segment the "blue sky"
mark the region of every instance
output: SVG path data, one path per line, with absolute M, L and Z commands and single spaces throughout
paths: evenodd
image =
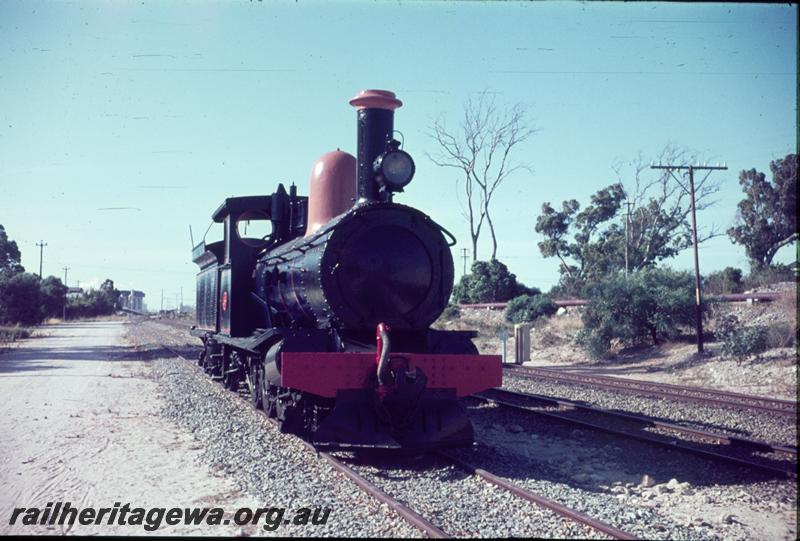
M 558 281 L 557 261 L 540 257 L 533 227 L 542 203 L 575 198 L 585 204 L 592 193 L 616 179 L 611 164 L 641 155 L 649 162 L 668 143 L 695 150 L 704 160 L 727 162 L 731 170 L 714 174 L 722 186 L 716 206 L 699 215 L 701 225 L 731 226 L 741 194 L 737 180 L 741 169 L 768 170 L 769 162 L 797 150 L 797 7 L 782 5 L 647 3 L 267 2 L 5 2 L 0 3 L 0 221 L 21 247 L 25 268 L 38 272 L 39 254 L 35 242 L 45 239 L 44 273 L 63 276 L 62 266 L 70 266 L 69 283 L 96 284 L 110 276 L 120 288 L 144 289 L 150 307 L 159 308 L 162 288 L 169 308 L 182 288 L 185 300 L 193 301 L 195 267 L 190 260 L 189 223 L 199 237 L 223 197 L 271 193 L 278 182 L 295 182 L 304 193 L 314 158 L 337 147 L 355 153 L 355 114 L 346 101 L 362 88 L 392 89 L 404 103 L 395 120 L 417 164 L 416 178 L 398 200 L 421 208 L 458 236 L 454 254 L 460 275 L 459 248 L 469 246 L 468 230 L 456 198 L 456 172 L 434 166 L 424 155 L 437 149 L 427 133 L 435 117 L 456 124 L 466 98 L 483 90 L 495 92 L 499 103 L 525 102 L 537 131 L 517 154 L 533 167 L 510 178 L 495 198 L 494 213 L 500 244 L 498 256 L 527 284 L 547 289 Z M 700 246 L 703 273 L 732 265 L 746 268 L 744 249 L 721 237 Z M 692 268 L 690 249 L 673 260 L 675 268 Z M 777 261 L 792 261 L 795 250 L 786 247 Z M 480 254 L 489 257 L 488 236 Z

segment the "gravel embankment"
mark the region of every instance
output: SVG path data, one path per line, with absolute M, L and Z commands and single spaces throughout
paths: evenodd
M 370 460 L 368 464 L 349 464 L 357 471 L 388 493 L 408 505 L 445 531 L 455 536 L 482 537 L 569 538 L 607 538 L 606 536 L 586 526 L 574 522 L 518 497 L 436 457 L 427 456 L 417 459 L 397 459 Z
M 504 376 L 503 387 L 512 390 L 583 402 L 604 408 L 647 415 L 656 419 L 728 435 L 764 441 L 780 445 L 797 445 L 797 421 L 794 416 L 778 415 L 757 412 L 752 410 L 706 405 L 690 402 L 680 402 L 669 399 L 605 390 L 581 384 L 563 384 L 545 380 L 537 381 L 516 377 L 506 372 Z
M 283 525 L 274 535 L 307 536 L 337 536 L 420 537 L 421 533 L 384 506 L 378 503 L 308 450 L 294 437 L 281 434 L 265 417 L 254 412 L 248 404 L 205 377 L 197 367 L 179 358 L 152 360 L 152 375 L 159 384 L 164 403 L 162 415 L 190 431 L 204 450 L 198 457 L 214 471 L 231 479 L 243 490 L 261 499 L 264 507 L 284 507 L 291 511 L 304 507 L 331 509 L 327 524 L 315 526 Z M 142 351 L 158 350 L 157 339 L 167 337 L 145 322 L 145 327 L 134 324 L 128 327 L 127 339 Z M 259 535 L 270 532 L 257 531 Z M 173 342 L 166 345 L 181 345 Z
M 796 483 L 757 472 L 699 458 L 695 456 L 588 430 L 571 428 L 568 424 L 475 402 L 470 409 L 479 444 L 476 449 L 459 451 L 458 455 L 479 467 L 583 513 L 644 538 L 715 539 L 792 539 L 796 531 Z M 772 528 L 774 535 L 763 535 Z

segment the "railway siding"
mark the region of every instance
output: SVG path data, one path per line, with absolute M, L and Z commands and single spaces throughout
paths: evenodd
M 797 461 L 797 451 L 796 447 L 773 446 L 768 443 L 719 434 L 694 428 L 689 428 L 641 415 L 635 415 L 584 405 L 573 401 L 557 400 L 551 398 L 501 389 L 495 389 L 477 394 L 477 396 L 504 406 L 568 421 L 581 426 L 593 427 L 610 433 L 625 434 L 632 438 L 681 449 L 715 458 L 725 459 L 738 464 L 784 473 L 790 477 L 796 477 Z
M 771 530 L 778 539 L 793 538 L 796 530 L 796 483 L 780 476 L 716 461 L 613 435 L 576 427 L 564 421 L 553 420 L 510 410 L 474 400 L 470 410 L 480 444 L 473 450 L 458 450 L 453 453 L 478 467 L 587 515 L 642 538 L 715 539 L 762 539 L 762 531 Z M 740 518 L 726 518 L 723 514 Z
M 797 441 L 796 415 L 775 415 L 765 411 L 756 411 L 743 407 L 739 408 L 687 401 L 632 392 L 622 392 L 601 388 L 584 383 L 568 382 L 545 378 L 535 379 L 520 377 L 510 372 L 505 372 L 503 387 L 510 390 L 581 402 L 607 409 L 646 415 L 652 418 L 731 436 L 763 441 L 782 446 L 795 446 Z

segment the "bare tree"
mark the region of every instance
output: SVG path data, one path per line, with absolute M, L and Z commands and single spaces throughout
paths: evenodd
M 458 130 L 451 132 L 440 118 L 431 125 L 431 136 L 439 144 L 440 152 L 435 155 L 427 155 L 437 166 L 458 168 L 464 176 L 459 180 L 465 197 L 463 215 L 470 225 L 473 261 L 477 261 L 477 246 L 484 222 L 488 225 L 492 241 L 492 259 L 496 259 L 497 247 L 497 237 L 490 213 L 490 203 L 497 189 L 508 176 L 521 169 L 531 170 L 529 165 L 521 162 L 513 163 L 510 159 L 511 151 L 536 131 L 528 125 L 526 108 L 521 102 L 503 110 L 498 110 L 493 94 L 483 90 L 476 99 L 469 98 L 465 104 L 462 122 Z
M 629 224 L 629 249 L 637 260 L 632 268 L 643 268 L 666 256 L 671 257 L 681 250 L 691 245 L 691 229 L 689 223 L 690 210 L 687 173 L 682 171 L 683 177 L 677 178 L 664 169 L 655 178 L 641 153 L 627 165 L 617 162 L 613 167 L 620 183 L 629 187 L 626 191 L 633 208 Z M 719 181 L 709 179 L 709 174 L 705 174 L 695 185 L 696 208 L 698 212 L 715 204 L 713 197 L 720 189 Z M 686 165 L 698 162 L 697 156 L 689 150 L 668 145 L 659 154 L 657 162 Z M 723 234 L 712 223 L 709 227 L 698 230 L 698 244 Z M 663 245 L 672 245 L 672 253 L 664 254 Z

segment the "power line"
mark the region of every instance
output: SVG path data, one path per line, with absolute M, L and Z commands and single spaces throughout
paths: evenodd
M 662 169 L 667 170 L 670 174 L 683 189 L 689 193 L 690 197 L 692 224 L 692 239 L 694 256 L 695 276 L 696 323 L 697 341 L 697 352 L 703 354 L 703 342 L 702 309 L 701 305 L 702 300 L 697 237 L 696 211 L 695 196 L 694 171 L 699 170 L 709 171 L 706 177 L 716 170 L 728 170 L 727 166 L 718 164 L 714 166 L 695 164 L 697 165 L 666 165 L 651 163 L 651 169 Z M 689 176 L 689 188 L 688 190 L 674 174 L 674 170 L 688 170 Z

